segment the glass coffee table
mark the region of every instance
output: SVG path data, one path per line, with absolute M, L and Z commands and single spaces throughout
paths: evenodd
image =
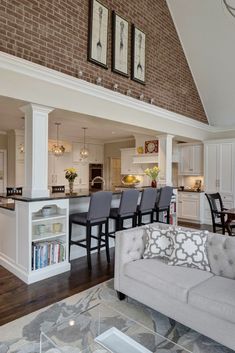
M 105 353 L 109 352 L 116 353 L 185 353 L 189 351 L 139 323 L 120 312 L 106 305 L 100 303 L 85 310 L 54 325 L 47 330 L 42 330 L 40 337 L 40 353 Z

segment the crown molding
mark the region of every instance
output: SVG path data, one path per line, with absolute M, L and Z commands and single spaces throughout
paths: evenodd
M 52 83 L 58 86 L 82 93 L 102 99 L 104 101 L 110 102 L 148 114 L 164 119 L 169 122 L 177 123 L 209 133 L 214 134 L 226 132 L 232 132 L 230 127 L 217 127 L 206 124 L 182 115 L 139 100 L 97 85 L 78 78 L 67 75 L 60 72 L 31 62 L 3 52 L 0 52 L 0 69 L 9 70 L 13 72 L 22 74 L 45 82 Z M 232 130 L 235 130 L 235 126 Z

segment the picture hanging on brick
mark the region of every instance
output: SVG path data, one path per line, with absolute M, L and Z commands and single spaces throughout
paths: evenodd
M 145 58 L 146 40 L 146 36 L 144 32 L 139 29 L 134 25 L 132 25 L 132 68 L 131 72 L 132 72 L 131 78 L 136 81 L 140 83 L 145 84 Z
M 112 70 L 115 72 L 125 76 L 128 77 L 128 55 L 129 33 L 129 25 L 128 21 L 118 15 L 113 11 L 112 30 Z
M 107 69 L 108 68 L 107 61 L 108 37 L 109 9 L 105 6 L 99 1 L 95 0 L 90 0 L 89 28 L 89 37 L 88 60 L 103 67 Z

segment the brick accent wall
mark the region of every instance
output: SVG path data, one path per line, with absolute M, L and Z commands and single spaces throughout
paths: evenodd
M 0 50 L 76 77 L 79 70 L 83 71 L 85 80 L 94 83 L 97 77 L 101 75 L 103 87 L 112 89 L 115 83 L 119 83 L 119 91 L 125 94 L 129 88 L 132 92 L 132 96 L 138 98 L 143 92 L 145 102 L 154 97 L 154 103 L 158 106 L 184 115 L 206 123 L 207 119 L 193 79 L 185 57 L 165 0 L 103 0 L 104 4 L 142 29 L 146 34 L 146 85 L 144 86 L 129 79 L 116 74 L 111 71 L 111 16 L 110 23 L 108 58 L 109 69 L 105 70 L 87 61 L 88 25 L 88 18 L 89 0 L 0 0 Z

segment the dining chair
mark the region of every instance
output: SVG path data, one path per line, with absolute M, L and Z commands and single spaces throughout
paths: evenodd
M 226 213 L 222 212 L 228 210 L 224 207 L 223 202 L 220 193 L 213 193 L 211 194 L 205 193 L 205 195 L 209 203 L 212 221 L 213 231 L 215 233 L 217 233 L 217 229 L 218 227 L 221 232 L 222 230 L 222 234 L 225 234 L 226 230 L 225 223 L 225 219 Z M 235 224 L 231 224 L 230 226 L 231 228 L 235 228 Z

